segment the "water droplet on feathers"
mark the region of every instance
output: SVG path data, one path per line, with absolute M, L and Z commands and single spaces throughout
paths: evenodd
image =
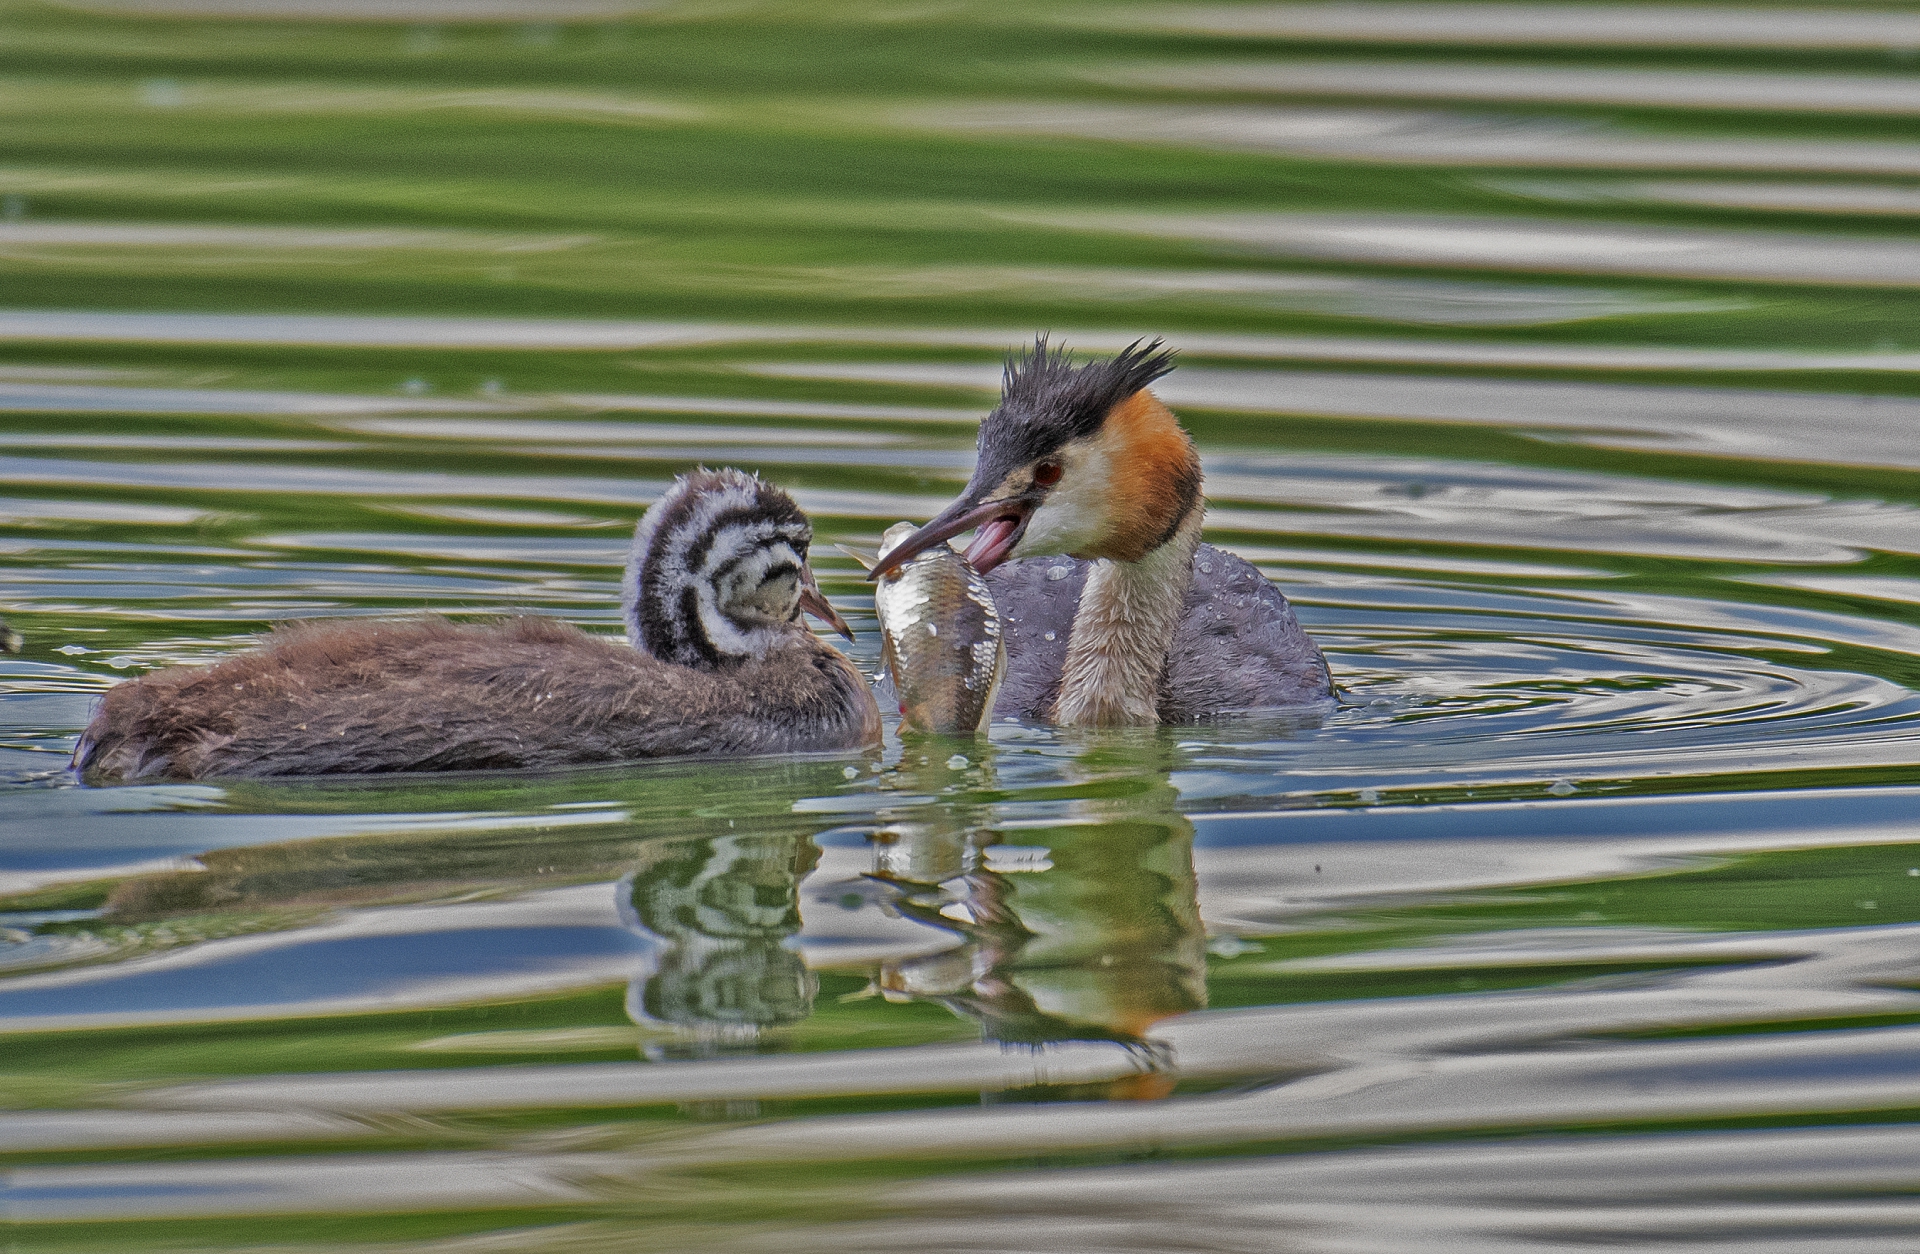
M 1071 573 L 1070 568 L 1065 566 L 1057 566 L 1047 569 L 1046 578 L 1050 581 L 1057 581 L 1068 577 Z

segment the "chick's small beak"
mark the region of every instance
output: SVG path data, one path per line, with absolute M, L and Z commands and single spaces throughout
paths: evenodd
M 868 580 L 876 580 L 927 549 L 965 531 L 980 528 L 981 534 L 967 552 L 967 560 L 983 575 L 1002 561 L 1018 541 L 1037 502 L 1024 496 L 976 504 L 963 497 L 884 555 L 867 574 Z
M 832 605 L 819 589 L 811 565 L 802 565 L 801 589 L 798 604 L 800 609 L 825 623 L 850 642 L 856 641 L 855 634 L 838 611 Z

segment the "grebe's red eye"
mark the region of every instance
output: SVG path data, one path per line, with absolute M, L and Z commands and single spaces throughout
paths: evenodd
M 1043 461 L 1036 465 L 1033 472 L 1033 482 L 1040 486 L 1051 486 L 1061 479 L 1063 471 L 1061 464 L 1055 461 Z

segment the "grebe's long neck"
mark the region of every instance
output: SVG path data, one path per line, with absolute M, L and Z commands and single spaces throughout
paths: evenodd
M 1191 582 L 1193 564 L 1203 529 L 1204 506 L 1197 497 L 1169 540 L 1136 561 L 1096 560 L 1088 574 L 1072 627 L 1054 718 L 1059 724 L 1085 726 L 1150 725 L 1158 722 L 1157 701 L 1160 684 Z

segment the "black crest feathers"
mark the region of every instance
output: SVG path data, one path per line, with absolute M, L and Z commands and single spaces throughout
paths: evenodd
M 1064 444 L 1096 433 L 1113 408 L 1175 368 L 1174 354 L 1159 339 L 1137 341 L 1112 358 L 1076 366 L 1064 348 L 1054 348 L 1043 333 L 1030 349 L 1006 361 L 1001 402 L 982 424 L 978 445 L 980 461 L 974 482 L 984 486 L 998 481 L 1008 471 L 1043 457 Z
M 1111 359 L 1075 366 L 1064 348 L 1054 350 L 1045 334 L 1038 336 L 1032 349 L 1009 359 L 1004 367 L 1002 408 L 1046 409 L 1091 414 L 1095 425 L 1113 407 L 1170 372 L 1175 366 L 1173 351 L 1164 349 L 1162 339 L 1136 341 Z

